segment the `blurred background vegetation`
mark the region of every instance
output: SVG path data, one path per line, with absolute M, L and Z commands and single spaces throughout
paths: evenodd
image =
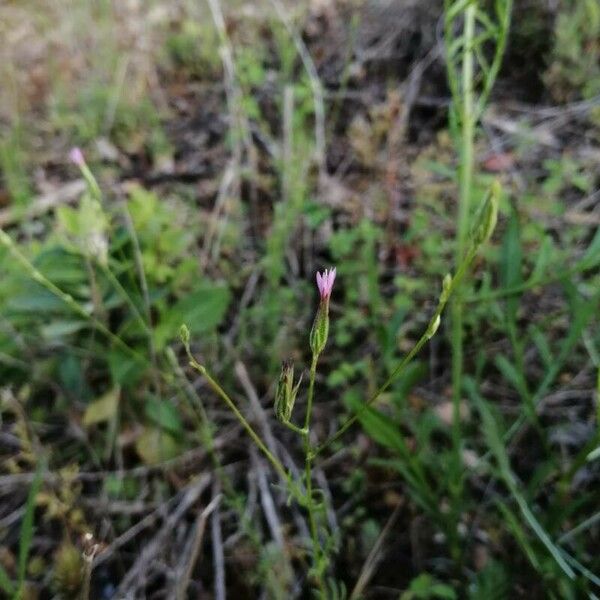
M 0 588 L 8 598 L 308 598 L 305 515 L 287 500 L 275 476 L 204 381 L 188 369 L 177 335 L 182 321 L 191 329 L 194 353 L 211 369 L 290 469 L 298 462 L 296 438 L 273 418 L 272 401 L 281 360 L 291 357 L 305 366 L 316 299 L 314 271 L 335 264 L 338 274 L 331 307 L 331 334 L 317 382 L 315 438 L 322 440 L 387 377 L 421 333 L 435 307 L 443 275 L 452 270 L 457 213 L 457 151 L 447 116 L 450 100 L 443 46 L 443 4 L 440 0 L 172 1 L 6 0 L 0 7 L 0 226 L 5 233 L 0 252 Z M 600 598 L 600 438 L 598 398 L 600 354 L 600 9 L 597 0 L 523 0 L 515 3 L 502 69 L 475 138 L 475 205 L 495 178 L 504 185 L 498 226 L 464 291 L 465 364 L 461 399 L 460 507 L 455 506 L 456 469 L 452 465 L 451 349 L 447 322 L 404 375 L 316 466 L 333 539 L 331 596 L 358 598 Z M 67 158 L 71 147 L 80 145 L 103 193 L 99 197 Z

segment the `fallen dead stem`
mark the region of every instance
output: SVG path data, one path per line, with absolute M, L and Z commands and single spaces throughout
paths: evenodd
M 60 483 L 66 479 L 84 482 L 101 482 L 110 477 L 122 478 L 129 477 L 146 477 L 150 475 L 196 463 L 207 456 L 207 450 L 201 447 L 189 451 L 171 460 L 152 465 L 145 465 L 119 471 L 80 472 L 73 475 L 66 475 L 60 472 L 45 472 L 41 476 L 43 482 L 51 485 Z M 35 477 L 35 472 L 0 475 L 0 488 L 3 493 L 19 487 L 31 485 Z M 214 439 L 214 449 L 220 449 L 225 446 L 230 436 L 226 434 Z
M 188 541 L 186 545 L 186 549 L 182 554 L 182 558 L 175 579 L 175 597 L 179 600 L 184 600 L 187 596 L 187 590 L 189 586 L 194 568 L 197 562 L 199 557 L 207 521 L 214 511 L 218 511 L 222 496 L 216 487 L 213 485 L 213 498 L 204 510 L 198 514 L 193 528 L 188 537 Z
M 167 512 L 166 508 L 170 503 L 168 502 L 161 508 L 166 517 L 162 526 L 151 540 L 144 546 L 135 562 L 121 581 L 116 592 L 116 598 L 125 597 L 129 591 L 136 590 L 141 579 L 152 571 L 152 563 L 164 548 L 164 544 L 176 525 L 186 514 L 208 487 L 212 479 L 211 475 L 205 474 L 186 488 L 182 493 L 177 496 L 182 498 L 174 510 Z

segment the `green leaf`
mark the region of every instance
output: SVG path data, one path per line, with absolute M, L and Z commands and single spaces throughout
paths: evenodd
M 215 330 L 222 321 L 226 313 L 231 297 L 229 289 L 224 285 L 208 282 L 202 282 L 194 291 L 179 301 L 166 312 L 155 331 L 156 346 L 161 349 L 171 340 L 175 339 L 179 334 L 181 324 L 185 323 L 192 335 L 203 334 Z
M 18 313 L 52 313 L 66 311 L 68 309 L 63 301 L 47 290 L 40 285 L 33 284 L 27 286 L 28 289 L 24 290 L 22 294 L 11 296 L 7 302 L 7 308 Z
M 56 357 L 57 368 L 61 384 L 71 393 L 79 398 L 89 399 L 89 392 L 84 374 L 84 368 L 81 358 L 72 353 L 67 352 Z
M 344 402 L 356 413 L 360 415 L 359 420 L 367 433 L 377 442 L 387 447 L 397 451 L 400 455 L 405 456 L 408 451 L 403 436 L 397 427 L 389 417 L 371 408 L 364 410 L 360 395 L 354 390 L 349 390 L 343 397 Z
M 417 384 L 426 379 L 429 374 L 429 366 L 423 361 L 416 360 L 407 366 L 402 376 L 394 386 L 394 390 L 393 401 L 400 407 L 409 393 Z
M 145 413 L 147 417 L 157 425 L 176 436 L 183 432 L 183 426 L 181 418 L 175 406 L 168 401 L 153 397 L 149 397 L 145 405 Z
M 593 267 L 600 263 L 600 226 L 596 231 L 596 233 L 593 239 L 590 243 L 584 255 L 580 261 L 579 260 L 579 265 L 584 265 L 588 269 Z
M 307 202 L 303 209 L 304 214 L 308 224 L 311 229 L 315 229 L 329 218 L 331 214 L 331 209 L 316 202 Z
M 546 369 L 549 369 L 554 360 L 553 354 L 547 337 L 541 329 L 535 325 L 533 325 L 529 328 L 531 337 L 537 349 Z
M 84 260 L 80 254 L 67 250 L 62 246 L 51 246 L 41 250 L 39 254 L 35 257 L 34 264 L 47 278 L 60 287 L 85 286 L 89 285 L 89 276 L 86 269 Z
M 534 548 L 526 532 L 514 511 L 504 502 L 498 499 L 494 502 L 502 514 L 508 530 L 511 531 L 514 537 L 534 569 L 540 570 L 541 566 Z
M 499 471 L 521 512 L 523 519 L 545 547 L 566 576 L 571 580 L 575 579 L 575 573 L 566 561 L 560 548 L 556 546 L 550 537 L 537 519 L 520 490 L 519 484 L 510 466 L 510 461 L 502 438 L 502 434 L 488 403 L 481 397 L 472 380 L 468 379 L 465 382 L 467 389 L 479 412 L 481 417 L 484 435 L 487 444 L 497 462 Z
M 145 365 L 138 360 L 125 353 L 117 348 L 109 352 L 107 357 L 113 383 L 116 386 L 123 386 L 132 387 L 138 382 L 145 371 Z
M 108 421 L 112 419 L 116 413 L 118 407 L 120 395 L 120 388 L 116 387 L 99 398 L 91 402 L 86 409 L 83 419 L 84 426 L 88 427 L 92 425 Z
M 589 452 L 589 453 L 586 457 L 586 462 L 591 462 L 600 459 L 600 446 Z
M 517 369 L 514 364 L 509 361 L 505 355 L 499 354 L 494 359 L 495 364 L 506 380 L 510 382 L 513 386 L 524 398 L 529 395 L 527 389 L 526 383 L 523 379 L 522 374 Z
M 510 581 L 503 565 L 495 560 L 490 560 L 480 572 L 476 574 L 474 584 L 469 590 L 469 598 L 473 600 L 478 600 L 482 599 L 491 600 L 508 600 L 510 597 Z
M 181 450 L 180 446 L 175 439 L 170 434 L 163 431 L 159 428 L 149 426 L 145 428 L 143 432 L 137 440 L 135 444 L 136 450 L 143 462 L 148 465 L 156 464 L 174 458 L 180 454 Z
M 70 335 L 79 331 L 87 326 L 87 323 L 80 321 L 76 321 L 56 320 L 41 327 L 40 331 L 43 336 L 49 340 L 54 340 Z
M 444 600 L 454 600 L 457 598 L 456 593 L 451 586 L 440 582 L 428 573 L 422 573 L 411 581 L 409 589 L 401 596 L 401 600 L 431 600 L 435 599 Z
M 545 273 L 552 259 L 553 249 L 554 251 L 552 239 L 550 236 L 545 236 L 539 249 L 535 265 L 529 279 L 532 283 L 541 280 Z

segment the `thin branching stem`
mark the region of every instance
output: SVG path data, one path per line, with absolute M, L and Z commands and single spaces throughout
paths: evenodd
M 404 371 L 407 366 L 420 351 L 431 337 L 429 325 L 415 345 L 401 361 L 386 380 L 369 398 L 355 414 L 347 419 L 334 434 L 333 434 L 313 451 L 312 458 L 322 453 L 322 451 L 336 441 L 353 425 L 362 417 L 367 409 L 374 404 L 377 400 Z M 460 284 L 468 270 L 477 252 L 477 247 L 473 246 L 465 257 L 452 280 L 446 300 L 451 296 Z M 441 317 L 447 302 L 440 302 L 429 322 L 431 324 Z
M 315 578 L 320 590 L 323 591 L 324 587 L 320 570 L 320 563 L 321 551 L 313 496 L 312 483 L 312 467 L 313 455 L 310 440 L 310 427 L 314 395 L 314 389 L 318 359 L 318 355 L 313 353 L 311 364 L 309 378 L 309 385 L 304 429 L 305 469 L 306 504 L 308 515 L 312 543 L 313 559 L 313 567 Z
M 235 403 L 211 375 L 204 366 L 200 364 L 189 354 L 189 362 L 190 366 L 200 373 L 205 379 L 211 388 L 227 405 L 245 429 L 257 446 L 269 461 L 278 473 L 285 481 L 290 481 L 285 469 L 281 462 L 276 458 L 263 442 L 260 437 L 237 407 Z
M 30 277 L 62 301 L 75 313 L 85 320 L 91 323 L 101 333 L 127 354 L 144 364 L 147 364 L 147 359 L 128 345 L 119 337 L 111 331 L 100 321 L 91 315 L 78 304 L 71 295 L 63 291 L 38 270 L 25 256 L 17 247 L 10 236 L 0 227 L 0 244 L 5 247 Z
M 475 134 L 474 93 L 474 51 L 475 23 L 477 11 L 477 1 L 466 6 L 464 13 L 464 41 L 462 71 L 462 84 L 459 109 L 461 131 L 460 140 L 459 198 L 458 218 L 455 249 L 455 263 L 460 264 L 466 252 L 470 222 L 470 210 L 474 170 L 474 138 Z M 457 511 L 462 496 L 461 455 L 462 436 L 460 418 L 460 408 L 463 373 L 463 313 L 462 290 L 458 285 L 451 307 L 452 386 L 452 430 L 454 481 L 451 487 L 453 507 Z

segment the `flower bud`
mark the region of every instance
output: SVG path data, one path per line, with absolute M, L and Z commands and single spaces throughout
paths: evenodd
M 310 347 L 314 357 L 321 354 L 325 347 L 327 341 L 329 329 L 329 301 L 336 275 L 336 269 L 324 270 L 323 274 L 317 273 L 316 277 L 317 281 L 317 285 L 320 295 L 320 301 L 310 334 Z
M 501 191 L 501 187 L 498 181 L 494 181 L 484 200 L 476 218 L 471 234 L 472 242 L 475 246 L 479 246 L 490 238 L 496 226 L 499 200 Z
M 183 344 L 186 349 L 189 348 L 190 340 L 190 332 L 186 324 L 181 324 L 179 332 L 180 338 Z
M 427 339 L 431 339 L 434 336 L 438 329 L 441 321 L 441 317 L 438 313 L 436 316 L 431 319 L 427 329 L 426 334 Z
M 294 388 L 294 367 L 291 361 L 283 361 L 275 398 L 275 409 L 276 417 L 282 422 L 286 423 L 290 421 L 301 378 Z
M 452 277 L 448 272 L 444 278 L 442 284 L 442 291 L 440 295 L 439 301 L 439 305 L 445 305 L 449 298 L 451 290 L 452 282 Z
M 77 167 L 81 168 L 85 165 L 85 161 L 83 153 L 79 147 L 75 147 L 70 150 L 69 154 L 69 158 Z
M 320 302 L 313 324 L 310 334 L 310 347 L 314 356 L 320 355 L 325 348 L 328 336 L 329 328 L 329 300 L 326 298 Z

